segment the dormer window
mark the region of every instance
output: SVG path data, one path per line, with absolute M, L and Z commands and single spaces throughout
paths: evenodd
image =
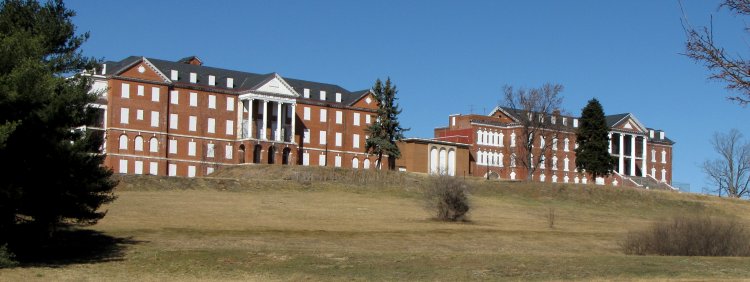
M 562 125 L 565 126 L 567 125 L 567 119 L 568 118 L 564 117 L 562 119 Z
M 320 99 L 321 101 L 325 101 L 326 99 L 326 91 L 320 91 Z
M 233 79 L 234 78 L 227 78 L 227 88 L 233 88 L 233 83 L 234 85 Z
M 197 83 L 197 73 L 192 73 L 191 71 L 190 76 L 190 83 Z
M 209 75 L 208 80 L 208 84 L 211 86 L 215 86 L 215 76 L 211 75 Z
M 309 100 L 310 96 L 310 89 L 306 88 L 304 88 L 303 95 L 304 98 L 308 98 Z
M 578 127 L 578 119 L 573 119 L 573 127 L 576 128 Z
M 173 80 L 178 80 L 178 71 L 176 70 L 171 70 L 171 75 L 170 79 Z
M 659 139 L 663 139 L 661 140 L 665 139 L 665 132 L 661 131 L 660 133 L 659 131 Z
M 649 130 L 649 136 L 652 140 L 654 137 L 654 130 Z
M 339 102 L 340 104 L 341 100 L 341 93 L 336 93 L 336 102 Z

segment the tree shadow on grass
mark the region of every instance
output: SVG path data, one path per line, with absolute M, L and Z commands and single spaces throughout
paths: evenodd
M 9 243 L 9 248 L 15 255 L 15 259 L 21 267 L 37 266 L 58 267 L 73 264 L 80 264 L 119 261 L 123 260 L 128 246 L 144 242 L 135 240 L 130 237 L 123 238 L 111 236 L 101 232 L 87 229 L 70 229 L 58 231 L 52 239 L 39 239 L 34 236 L 29 236 L 20 231 Z

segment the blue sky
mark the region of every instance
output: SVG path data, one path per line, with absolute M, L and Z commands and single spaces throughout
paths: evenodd
M 449 114 L 488 111 L 501 101 L 501 86 L 535 87 L 547 82 L 564 84 L 564 110 L 578 116 L 588 100 L 595 96 L 601 101 L 607 114 L 631 112 L 647 126 L 665 130 L 669 138 L 675 140 L 674 181 L 690 183 L 694 192 L 707 184 L 698 164 L 714 155 L 709 140 L 713 132 L 736 128 L 750 136 L 747 118 L 750 111 L 724 99 L 727 92 L 720 82 L 706 80 L 706 69 L 683 56 L 685 36 L 681 26 L 681 11 L 677 1 L 362 1 L 93 1 L 75 0 L 67 3 L 78 15 L 73 19 L 80 31 L 89 31 L 92 38 L 83 46 L 85 55 L 115 61 L 133 55 L 175 60 L 190 55 L 198 55 L 206 65 L 259 73 L 278 72 L 281 76 L 338 84 L 350 90 L 369 89 L 376 78 L 390 77 L 398 85 L 403 125 L 413 128 L 407 136 L 431 137 L 433 128 L 445 125 Z M 713 13 L 714 32 L 718 40 L 735 54 L 748 53 L 748 37 L 742 30 L 745 18 L 732 16 L 725 10 L 716 10 L 720 1 L 684 0 L 683 5 L 691 25 L 707 25 Z

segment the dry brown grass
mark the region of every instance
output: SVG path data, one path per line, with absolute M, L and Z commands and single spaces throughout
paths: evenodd
M 472 195 L 472 223 L 450 224 L 433 221 L 423 209 L 417 185 L 423 184 L 423 176 L 403 175 L 409 185 L 373 189 L 363 185 L 316 181 L 306 184 L 293 179 L 275 180 L 258 174 L 253 180 L 199 179 L 126 178 L 118 191 L 119 199 L 108 207 L 110 212 L 94 229 L 116 237 L 129 238 L 139 243 L 127 247 L 123 259 L 99 263 L 73 264 L 57 267 L 35 266 L 0 270 L 0 280 L 89 280 L 129 280 L 150 281 L 173 280 L 414 280 L 602 280 L 676 279 L 695 280 L 740 279 L 750 277 L 747 258 L 628 256 L 622 254 L 618 243 L 633 227 L 644 227 L 665 216 L 697 210 L 707 213 L 735 213 L 747 222 L 750 209 L 748 203 L 702 196 L 585 186 L 545 185 L 473 180 L 478 188 Z M 555 229 L 550 229 L 547 217 L 550 208 L 556 209 Z M 269 171 L 272 176 L 289 172 Z

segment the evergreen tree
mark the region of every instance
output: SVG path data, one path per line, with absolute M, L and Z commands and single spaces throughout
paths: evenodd
M 595 178 L 599 176 L 606 176 L 612 173 L 616 160 L 608 153 L 609 139 L 608 133 L 609 131 L 603 109 L 598 100 L 594 98 L 583 108 L 576 137 L 579 146 L 575 149 L 576 155 L 576 166 L 579 171 L 585 171 Z
M 109 178 L 113 172 L 102 165 L 104 157 L 99 151 L 103 141 L 102 135 L 80 129 L 95 119 L 95 111 L 87 106 L 96 100 L 96 93 L 88 93 L 92 82 L 81 73 L 96 66 L 96 60 L 84 57 L 79 50 L 88 37 L 88 32 L 77 36 L 71 18 L 75 15 L 59 0 L 42 4 L 28 0 L 7 0 L 0 3 L 0 161 L 0 238 L 20 223 L 30 223 L 46 236 L 51 236 L 56 227 L 66 223 L 93 224 L 106 213 L 98 210 L 101 205 L 115 200 L 112 190 L 117 183 Z
M 395 96 L 397 92 L 396 86 L 391 84 L 390 78 L 388 78 L 384 86 L 378 78 L 372 90 L 378 103 L 378 108 L 376 120 L 366 130 L 370 136 L 366 141 L 365 147 L 367 152 L 378 155 L 377 165 L 382 164 L 382 159 L 383 155 L 388 155 L 388 169 L 392 170 L 395 169 L 395 160 L 401 156 L 400 151 L 396 143 L 404 138 L 403 133 L 409 130 L 401 127 L 397 117 L 402 111 L 395 102 L 397 99 Z

